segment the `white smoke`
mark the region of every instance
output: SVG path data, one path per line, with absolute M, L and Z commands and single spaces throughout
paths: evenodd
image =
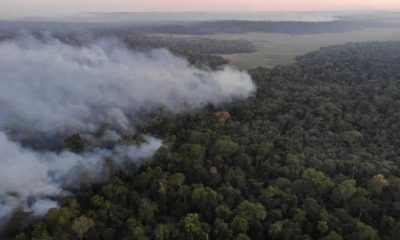
M 0 162 L 2 166 L 0 169 L 0 219 L 10 213 L 15 207 L 19 207 L 38 215 L 42 214 L 51 207 L 57 206 L 56 202 L 50 199 L 51 197 L 69 194 L 65 189 L 75 186 L 79 186 L 80 178 L 84 175 L 86 181 L 96 181 L 104 177 L 103 172 L 104 169 L 102 160 L 106 157 L 112 157 L 117 165 L 121 164 L 125 160 L 149 157 L 162 145 L 161 141 L 157 139 L 149 137 L 146 144 L 141 146 L 127 145 L 119 145 L 110 150 L 102 149 L 95 149 L 92 151 L 81 154 L 77 154 L 66 151 L 60 153 L 48 152 L 40 153 L 23 147 L 18 143 L 10 141 L 4 133 L 0 131 Z
M 78 132 L 91 136 L 105 124 L 111 126 L 102 136 L 103 140 L 115 143 L 120 139 L 120 133 L 133 131 L 131 126 L 139 112 L 162 108 L 174 113 L 201 107 L 208 104 L 215 105 L 249 97 L 256 89 L 249 74 L 227 67 L 217 71 L 200 70 L 190 66 L 186 60 L 177 57 L 165 50 L 155 50 L 148 52 L 133 52 L 115 40 L 104 40 L 85 46 L 73 46 L 64 44 L 54 39 L 38 40 L 27 36 L 19 40 L 0 42 L 0 166 L 0 224 L 3 216 L 7 216 L 14 208 L 21 207 L 38 215 L 43 214 L 51 207 L 58 206 L 53 197 L 68 194 L 66 189 L 80 180 L 80 173 L 88 173 L 91 179 L 101 178 L 104 157 L 112 157 L 117 164 L 127 159 L 141 159 L 152 155 L 162 144 L 160 140 L 147 136 L 147 142 L 139 146 L 133 145 L 118 145 L 108 149 L 95 148 L 81 154 L 77 154 L 65 151 L 60 153 L 50 152 L 39 152 L 22 146 L 18 141 L 44 138 L 48 139 L 60 135 Z
M 81 132 L 95 132 L 101 123 L 109 123 L 125 131 L 129 126 L 130 114 L 143 109 L 147 110 L 162 107 L 173 112 L 196 108 L 209 104 L 218 104 L 249 96 L 255 88 L 249 75 L 243 72 L 239 72 L 228 67 L 222 70 L 213 72 L 200 70 L 190 66 L 186 60 L 174 56 L 165 50 L 154 50 L 148 53 L 132 52 L 116 41 L 104 40 L 86 47 L 76 47 L 64 44 L 56 40 L 41 42 L 31 38 L 13 42 L 0 43 L 0 100 L 0 129 L 8 128 L 21 129 L 32 134 L 54 134 L 72 129 Z

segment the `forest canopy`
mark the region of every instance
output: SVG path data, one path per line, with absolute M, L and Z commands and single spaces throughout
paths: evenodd
M 8 230 L 17 240 L 32 239 L 39 240 L 88 239 L 92 240 L 131 239 L 154 239 L 158 240 L 179 239 L 233 239 L 237 240 L 256 239 L 291 240 L 310 239 L 333 240 L 396 240 L 400 232 L 400 91 L 400 42 L 370 42 L 329 47 L 298 57 L 297 63 L 287 66 L 278 66 L 272 69 L 258 68 L 250 72 L 257 85 L 257 95 L 246 100 L 217 107 L 212 106 L 175 116 L 156 116 L 140 124 L 141 133 L 161 137 L 165 142 L 152 159 L 142 165 L 128 164 L 122 169 L 110 168 L 111 180 L 107 183 L 82 186 L 75 196 L 60 199 L 62 207 L 52 209 L 42 218 L 30 223 L 32 217 L 27 213 L 17 211 L 9 224 L 20 228 Z M 84 141 L 77 136 L 66 141 L 66 147 L 84 148 Z

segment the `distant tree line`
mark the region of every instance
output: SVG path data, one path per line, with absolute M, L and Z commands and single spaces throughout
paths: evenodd
M 120 34 L 178 34 L 201 35 L 207 35 L 219 33 L 247 33 L 254 32 L 275 33 L 298 34 L 312 34 L 325 33 L 346 32 L 365 29 L 363 28 L 396 28 L 400 26 L 395 21 L 389 22 L 373 18 L 360 20 L 354 19 L 343 18 L 338 20 L 325 22 L 317 21 L 313 22 L 297 21 L 256 21 L 234 20 L 208 21 L 155 22 L 115 22 L 63 22 L 41 21 L 0 21 L 0 32 L 7 33 L 13 33 L 22 29 L 31 32 L 51 32 L 61 34 L 67 33 L 84 34 L 89 32 L 97 34 L 102 34 L 106 33 L 111 35 Z
M 130 46 L 134 48 L 165 48 L 169 49 L 174 52 L 185 52 L 201 54 L 221 54 L 242 53 L 246 53 L 255 52 L 256 50 L 255 46 L 250 41 L 244 40 L 221 40 L 205 38 L 196 38 L 178 37 L 154 36 L 134 35 L 129 37 L 124 37 L 123 40 Z
M 143 26 L 130 26 L 120 27 L 125 31 L 132 31 L 146 33 L 184 34 L 195 35 L 207 35 L 221 33 L 237 34 L 254 32 L 273 33 L 283 33 L 296 35 L 299 34 L 313 34 L 326 33 L 347 32 L 359 30 L 369 27 L 387 27 L 387 24 L 376 21 L 364 20 L 366 21 L 359 21 L 341 20 L 325 22 L 313 22 L 291 21 L 254 21 L 232 20 L 225 20 L 223 21 L 209 21 L 190 23 L 163 24 Z

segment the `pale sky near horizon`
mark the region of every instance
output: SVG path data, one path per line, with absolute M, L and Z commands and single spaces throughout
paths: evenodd
M 123 11 L 125 12 L 130 11 L 255 11 L 313 11 L 322 10 L 326 11 L 343 10 L 400 10 L 400 0 L 0 0 L 0 15 L 2 18 L 27 16 L 55 16 L 94 11 L 108 12 Z

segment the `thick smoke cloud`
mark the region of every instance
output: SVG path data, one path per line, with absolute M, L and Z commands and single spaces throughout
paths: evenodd
M 54 40 L 40 42 L 34 39 L 0 43 L 0 71 L 1 75 L 0 88 L 0 128 L 23 129 L 25 133 L 50 135 L 72 129 L 83 132 L 95 132 L 101 123 L 109 123 L 120 129 L 125 130 L 129 129 L 130 114 L 143 109 L 147 110 L 162 107 L 174 112 L 201 107 L 207 104 L 218 104 L 249 96 L 254 90 L 254 86 L 248 74 L 228 68 L 215 72 L 200 70 L 189 66 L 186 60 L 174 56 L 165 50 L 154 50 L 146 53 L 132 52 L 116 41 L 105 40 L 85 47 L 76 47 L 64 44 Z
M 0 223 L 16 206 L 31 211 L 38 215 L 45 213 L 50 207 L 58 206 L 53 197 L 68 194 L 68 189 L 79 181 L 79 173 L 87 172 L 94 182 L 98 178 L 103 178 L 103 158 L 111 156 L 117 164 L 127 159 L 141 159 L 152 155 L 162 144 L 160 140 L 147 136 L 147 142 L 139 146 L 133 145 L 118 145 L 121 133 L 132 132 L 136 116 L 141 113 L 161 108 L 173 113 L 199 108 L 208 104 L 215 105 L 245 98 L 254 93 L 255 87 L 249 75 L 227 67 L 217 71 L 200 70 L 190 66 L 186 60 L 177 57 L 165 50 L 154 50 L 147 52 L 132 52 L 115 40 L 103 40 L 84 46 L 73 46 L 64 44 L 54 39 L 40 40 L 29 37 L 25 37 L 18 40 L 0 42 L 0 166 Z M 102 141 L 114 143 L 112 147 L 105 149 L 93 147 L 83 154 L 77 154 L 66 151 L 60 152 L 41 152 L 28 148 L 21 143 L 51 139 L 71 133 L 79 132 L 89 139 L 104 125 L 108 126 L 102 137 Z

